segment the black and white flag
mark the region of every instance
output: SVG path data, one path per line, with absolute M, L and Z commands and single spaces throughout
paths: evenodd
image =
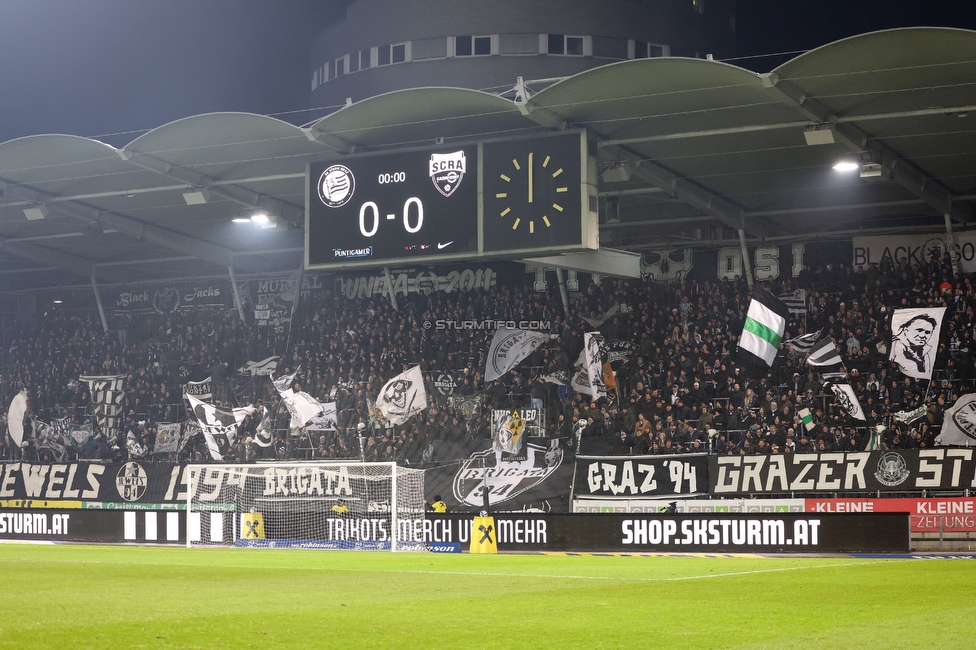
M 936 439 L 937 445 L 976 446 L 976 393 L 970 393 L 964 395 L 951 407 L 945 411 L 941 433 Z
M 391 379 L 382 387 L 376 400 L 376 405 L 380 410 L 385 418 L 396 425 L 401 425 L 414 415 L 421 412 L 427 408 L 427 397 L 421 370 L 419 364 Z
M 266 406 L 262 405 L 260 408 L 260 419 L 255 430 L 255 435 L 252 442 L 260 447 L 267 448 L 272 445 L 273 439 L 271 415 Z
M 154 453 L 158 454 L 171 453 L 176 453 L 179 449 L 181 424 L 177 423 L 159 423 L 157 427 L 154 449 Z
M 811 349 L 806 363 L 811 367 L 824 367 L 838 365 L 842 363 L 842 359 L 837 349 L 835 342 L 830 335 L 825 337 Z
M 925 417 L 927 410 L 925 403 L 913 410 L 906 410 L 897 412 L 893 414 L 894 419 L 900 423 L 909 425 Z
M 336 402 L 319 403 L 322 408 L 322 412 L 312 418 L 306 425 L 309 430 L 320 430 L 333 431 L 337 429 L 337 406 Z
M 832 383 L 834 384 L 828 384 L 835 396 L 836 403 L 848 413 L 851 417 L 859 420 L 866 421 L 866 418 L 850 384 Z
M 589 393 L 594 399 L 605 398 L 607 394 L 607 389 L 604 377 L 604 361 L 608 348 L 603 336 L 598 332 L 586 332 L 584 336 L 583 363 L 582 367 L 585 372 L 589 387 Z
M 294 381 L 301 368 L 300 366 L 291 373 L 282 376 L 275 379 L 272 374 L 272 383 L 278 392 L 280 393 L 289 389 Z
M 791 314 L 795 314 L 802 315 L 807 313 L 806 296 L 806 289 L 796 289 L 795 291 L 779 294 L 778 297 L 787 307 Z
M 265 376 L 273 374 L 277 367 L 278 356 L 271 356 L 259 361 L 249 361 L 243 366 L 236 371 L 240 374 L 254 376 Z
M 230 409 L 219 408 L 198 399 L 191 395 L 184 394 L 185 399 L 190 403 L 190 410 L 188 414 L 199 426 L 204 436 L 212 458 L 219 461 L 230 446 L 234 444 L 239 426 L 247 416 L 255 411 L 254 407 L 247 407 Z
M 208 376 L 205 380 L 197 382 L 191 381 L 187 381 L 184 385 L 184 389 L 186 393 L 194 396 L 201 400 L 210 400 L 212 397 L 212 378 Z
M 112 376 L 80 376 L 79 380 L 88 383 L 92 401 L 94 419 L 105 435 L 109 437 L 115 435 L 121 424 L 124 414 L 125 392 L 127 375 L 114 375 Z
M 905 375 L 918 379 L 931 379 L 946 307 L 924 308 L 897 309 L 893 312 L 891 325 L 892 339 L 889 358 Z
M 485 371 L 485 382 L 489 383 L 509 372 L 550 338 L 549 334 L 519 329 L 501 329 L 496 331 L 489 349 Z
M 820 339 L 823 330 L 818 331 L 805 334 L 783 341 L 786 345 L 799 354 L 806 354 L 813 348 Z

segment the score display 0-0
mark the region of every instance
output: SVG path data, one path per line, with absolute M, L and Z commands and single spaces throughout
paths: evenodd
M 308 229 L 308 262 L 311 267 L 360 260 L 378 261 L 421 258 L 439 254 L 473 254 L 477 252 L 477 147 L 473 145 L 452 150 L 391 153 L 309 164 Z
M 586 136 L 578 131 L 549 136 L 461 145 L 446 145 L 433 149 L 370 154 L 308 164 L 306 210 L 306 268 L 365 267 L 390 263 L 433 262 L 536 249 L 541 250 L 597 249 L 595 212 L 586 209 L 596 188 L 587 186 Z M 479 234 L 479 214 L 483 231 Z

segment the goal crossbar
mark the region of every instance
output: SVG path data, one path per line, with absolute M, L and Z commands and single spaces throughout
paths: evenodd
M 356 549 L 365 550 L 421 550 L 424 513 L 423 470 L 398 467 L 394 462 L 306 462 L 235 464 L 195 464 L 187 467 L 187 546 L 228 545 L 247 547 Z

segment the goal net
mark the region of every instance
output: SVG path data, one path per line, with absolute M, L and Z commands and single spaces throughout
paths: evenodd
M 187 504 L 187 546 L 217 545 L 247 547 L 347 549 L 370 550 L 423 550 L 424 500 L 424 471 L 399 467 L 394 463 L 307 462 L 234 465 L 192 465 L 188 467 Z

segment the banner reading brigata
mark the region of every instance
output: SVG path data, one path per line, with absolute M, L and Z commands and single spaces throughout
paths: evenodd
M 708 486 L 708 459 L 706 454 L 687 454 L 674 456 L 602 457 L 577 456 L 574 490 L 574 497 L 587 498 L 615 497 L 619 498 L 654 497 L 681 495 L 688 496 L 707 492 Z
M 906 492 L 928 490 L 966 489 L 976 487 L 976 466 L 973 449 L 951 448 L 867 452 L 744 456 L 721 456 L 709 458 L 710 493 L 717 495 L 738 494 L 771 494 L 817 492 Z

